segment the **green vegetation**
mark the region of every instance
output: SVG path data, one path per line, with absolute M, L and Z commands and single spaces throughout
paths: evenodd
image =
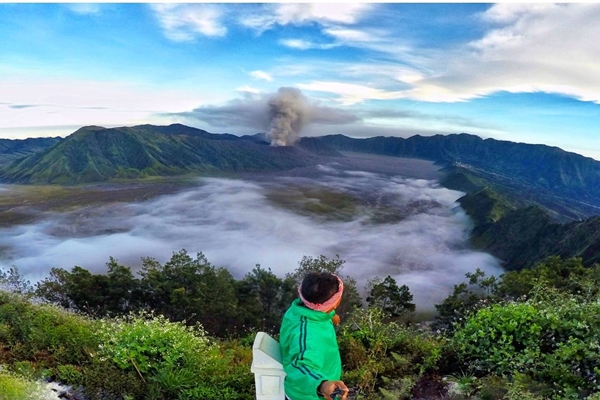
M 41 393 L 41 385 L 20 375 L 4 371 L 0 371 L 0 400 L 38 400 Z
M 284 190 L 270 192 L 267 196 L 268 199 L 277 205 L 294 211 L 300 214 L 309 216 L 318 215 L 330 220 L 350 221 L 355 217 L 360 207 L 366 207 L 363 201 L 348 194 L 326 188 L 299 186 L 297 187 L 289 187 Z
M 597 399 L 600 394 L 600 265 L 585 267 L 581 259 L 552 257 L 530 269 L 508 272 L 499 278 L 486 276 L 480 269 L 468 274 L 466 282 L 455 286 L 454 292 L 437 307 L 439 314 L 433 328 L 411 322 L 411 314 L 415 309 L 409 289 L 389 276 L 369 282 L 366 308 L 361 307 L 355 280 L 343 274 L 343 259 L 303 257 L 295 271 L 282 279 L 259 265 L 238 281 L 225 270 L 211 265 L 201 253 L 194 258 L 182 249 L 163 265 L 147 258 L 138 278 L 112 258 L 107 262 L 107 274 L 93 274 L 76 266 L 70 271 L 55 269 L 50 277 L 31 288 L 14 269 L 0 272 L 0 361 L 0 399 L 29 399 L 39 387 L 34 381 L 45 376 L 79 388 L 92 400 L 143 400 L 253 399 L 254 379 L 250 371 L 252 343 L 256 330 L 266 330 L 277 338 L 278 322 L 295 295 L 297 284 L 308 271 L 326 271 L 342 274 L 347 290 L 339 310 L 343 320 L 337 332 L 344 370 L 343 380 L 353 389 L 355 400 L 429 398 L 444 395 L 457 399 Z M 55 305 L 38 303 L 40 297 Z
M 546 211 L 537 206 L 521 207 L 508 201 L 506 197 L 487 187 L 476 192 L 469 193 L 458 201 L 475 223 L 471 236 L 471 243 L 477 248 L 492 254 L 505 262 L 505 268 L 509 270 L 517 270 L 531 267 L 554 255 L 559 255 L 564 258 L 581 257 L 585 265 L 591 265 L 600 261 L 600 216 L 595 216 L 584 220 L 561 224 L 553 221 Z
M 96 126 L 83 127 L 54 146 L 15 161 L 0 168 L 0 179 L 6 182 L 42 184 L 72 184 L 121 180 L 144 179 L 149 177 L 182 175 L 192 173 L 239 172 L 277 170 L 285 170 L 316 163 L 317 156 L 309 151 L 293 147 L 275 147 L 231 135 L 214 135 L 204 131 L 178 124 L 168 126 L 158 126 L 146 125 L 108 129 Z

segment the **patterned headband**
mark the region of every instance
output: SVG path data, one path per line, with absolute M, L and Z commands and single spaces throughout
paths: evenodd
M 334 275 L 338 280 L 338 291 L 329 299 L 323 303 L 312 303 L 306 300 L 303 296 L 301 292 L 301 286 L 298 287 L 298 291 L 300 298 L 305 305 L 307 307 L 315 311 L 328 312 L 332 310 L 340 299 L 342 295 L 344 286 L 342 280 L 338 276 Z

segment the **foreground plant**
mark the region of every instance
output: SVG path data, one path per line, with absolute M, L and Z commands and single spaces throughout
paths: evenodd
M 469 371 L 480 376 L 492 374 L 508 377 L 519 375 L 526 375 L 534 381 L 548 384 L 553 398 L 574 398 L 581 397 L 600 391 L 600 367 L 597 362 L 600 358 L 600 303 L 596 301 L 582 302 L 580 298 L 540 286 L 530 300 L 520 303 L 496 304 L 478 311 L 456 332 L 452 339 L 458 358 Z
M 41 385 L 16 374 L 1 370 L 0 371 L 0 400 L 38 400 L 43 399 L 42 394 L 43 390 Z
M 240 377 L 239 371 L 232 375 L 231 370 L 235 352 L 224 353 L 216 342 L 210 339 L 200 325 L 188 326 L 181 322 L 170 322 L 163 316 L 158 316 L 148 313 L 140 313 L 113 320 L 104 320 L 99 331 L 104 343 L 99 348 L 99 361 L 112 363 L 125 372 L 138 374 L 147 397 L 153 399 L 179 399 L 183 400 L 210 399 L 245 399 L 245 392 L 252 390 L 249 371 Z M 241 388 L 231 381 L 236 379 L 245 383 L 248 388 Z

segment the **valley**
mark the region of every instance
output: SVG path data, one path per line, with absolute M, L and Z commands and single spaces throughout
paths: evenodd
M 71 186 L 7 186 L 0 194 L 4 215 L 17 215 L 17 221 L 5 223 L 0 232 L 5 239 L 0 261 L 5 268 L 13 264 L 32 281 L 43 278 L 52 267 L 70 268 L 77 265 L 94 272 L 103 272 L 110 256 L 137 270 L 141 257 L 152 257 L 163 262 L 175 251 L 185 248 L 191 253 L 201 251 L 215 264 L 225 267 L 238 277 L 244 276 L 256 262 L 280 274 L 292 271 L 303 256 L 339 256 L 347 262 L 346 273 L 356 277 L 361 288 L 373 277 L 390 274 L 411 287 L 422 312 L 431 312 L 434 304 L 444 298 L 465 274 L 478 266 L 495 275 L 500 272 L 497 261 L 487 254 L 469 249 L 470 220 L 455 204 L 463 193 L 442 188 L 433 178 L 439 176 L 438 167 L 429 161 L 351 154 L 346 154 L 345 159 L 331 158 L 327 163 L 283 171 L 220 175 L 140 183 L 117 183 Z

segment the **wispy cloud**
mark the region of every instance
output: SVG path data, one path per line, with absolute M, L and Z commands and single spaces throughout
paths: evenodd
M 177 4 L 169 3 L 167 4 L 154 4 L 150 6 L 154 12 L 165 34 L 170 40 L 183 42 L 195 40 L 198 36 L 219 37 L 226 35 L 228 29 L 220 22 L 224 12 L 219 6 L 210 4 Z
M 256 70 L 251 72 L 250 71 L 250 76 L 255 79 L 260 80 L 264 80 L 270 82 L 273 80 L 272 76 L 268 73 L 260 70 Z
M 0 85 L 4 99 L 9 100 L 9 104 L 0 108 L 0 118 L 3 127 L 15 130 L 22 128 L 38 127 L 99 125 L 103 126 L 116 124 L 123 125 L 156 122 L 152 115 L 158 112 L 165 111 L 170 112 L 186 109 L 200 102 L 201 98 L 196 91 L 179 90 L 120 81 L 101 81 L 74 79 L 13 78 L 15 79 L 0 79 Z M 42 98 L 46 103 L 36 103 Z
M 90 3 L 73 3 L 66 5 L 68 9 L 77 14 L 86 15 L 95 15 L 100 14 L 102 9 L 100 4 Z
M 317 81 L 306 84 L 298 84 L 297 86 L 301 89 L 309 91 L 331 93 L 339 96 L 337 100 L 344 105 L 351 105 L 363 102 L 367 100 L 388 100 L 404 98 L 405 96 L 404 91 L 387 91 L 362 85 L 341 82 L 323 81 Z
M 316 42 L 300 39 L 283 39 L 278 42 L 282 45 L 290 48 L 302 50 L 317 49 L 322 49 L 324 50 L 334 48 L 340 45 L 335 43 L 324 44 L 314 43 Z
M 259 11 L 241 17 L 240 22 L 242 25 L 253 29 L 259 33 L 261 33 L 278 25 L 302 25 L 312 23 L 316 23 L 324 25 L 335 24 L 354 24 L 373 6 L 369 4 L 341 3 L 335 4 L 315 3 L 311 4 L 287 3 L 286 4 L 266 5 Z
M 244 85 L 239 87 L 235 90 L 241 93 L 254 94 L 260 94 L 261 92 L 261 90 L 250 86 L 248 85 Z
M 12 105 L 8 105 L 8 108 L 15 109 L 23 109 L 28 108 L 39 107 L 42 105 L 28 104 L 14 104 Z

